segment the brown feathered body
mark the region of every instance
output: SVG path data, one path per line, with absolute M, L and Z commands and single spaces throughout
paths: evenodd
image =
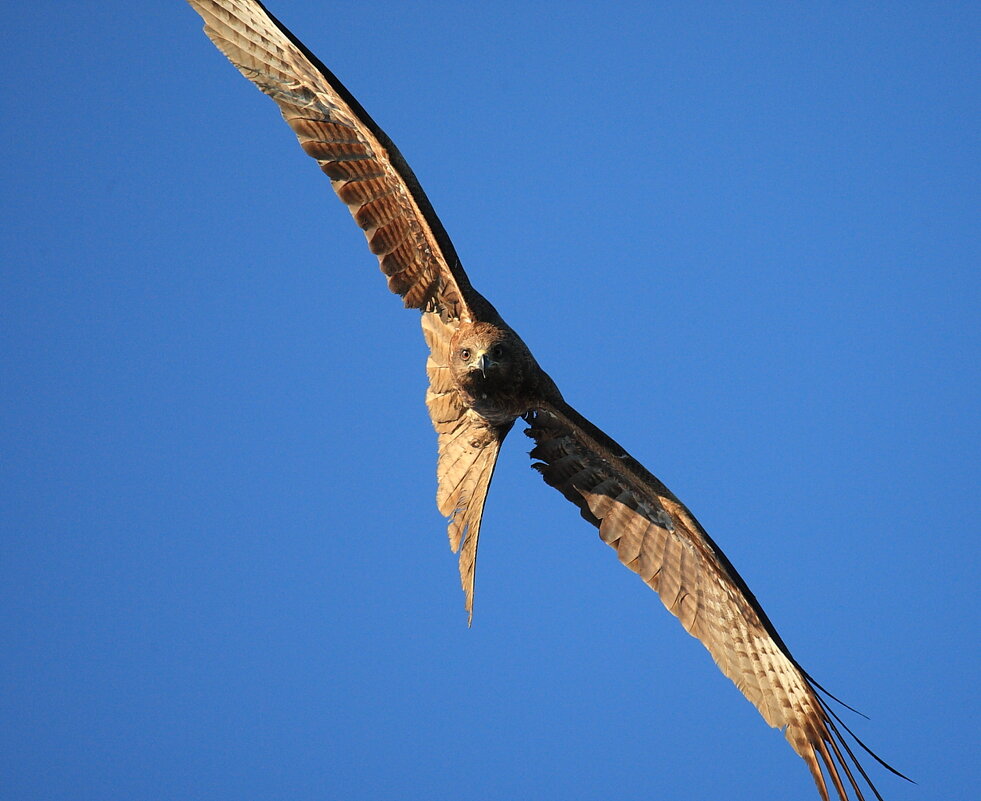
M 457 551 L 466 608 L 472 618 L 476 556 L 483 511 L 501 444 L 517 419 L 527 420 L 535 469 L 577 507 L 624 564 L 656 592 L 668 610 L 707 648 L 722 672 L 731 679 L 771 726 L 783 729 L 792 747 L 806 761 L 823 799 L 829 800 L 826 773 L 840 799 L 847 800 L 846 782 L 859 800 L 863 797 L 854 769 L 878 795 L 843 737 L 840 721 L 819 693 L 819 687 L 797 663 L 742 578 L 688 509 L 657 479 L 608 436 L 567 404 L 520 338 L 473 287 L 439 219 L 399 150 L 326 66 L 256 0 L 188 0 L 206 21 L 205 32 L 247 78 L 274 100 L 306 153 L 315 159 L 363 231 L 391 290 L 420 312 L 428 350 L 426 403 L 438 437 L 437 506 L 448 519 L 449 544 Z

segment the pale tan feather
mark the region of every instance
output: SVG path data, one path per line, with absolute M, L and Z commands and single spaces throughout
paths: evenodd
M 452 549 L 459 552 L 459 569 L 469 624 L 472 620 L 476 558 L 483 510 L 501 445 L 512 425 L 494 426 L 463 404 L 450 370 L 450 341 L 456 325 L 441 319 L 436 313 L 424 313 L 422 321 L 423 331 L 430 349 L 427 368 L 430 383 L 425 400 L 438 435 L 437 504 L 440 512 L 449 518 L 448 535 Z

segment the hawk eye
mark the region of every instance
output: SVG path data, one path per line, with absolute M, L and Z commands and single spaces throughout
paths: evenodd
M 505 350 L 502 345 L 497 345 L 492 349 L 491 354 L 494 359 L 499 360 L 504 354 Z
M 471 356 L 471 352 L 468 348 L 464 348 L 460 350 L 460 358 L 464 361 L 469 361 Z

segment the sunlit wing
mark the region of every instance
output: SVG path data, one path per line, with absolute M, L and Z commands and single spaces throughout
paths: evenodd
M 245 77 L 275 101 L 306 153 L 316 160 L 366 236 L 370 250 L 376 255 L 391 290 L 402 296 L 407 307 L 436 311 L 448 319 L 491 319 L 497 314 L 470 285 L 448 236 L 418 182 L 396 147 L 338 80 L 306 47 L 256 0 L 188 0 L 205 21 L 205 32 Z
M 460 553 L 460 572 L 468 612 L 472 614 L 475 561 L 481 516 L 501 443 L 510 428 L 488 426 L 475 413 L 466 411 L 446 376 L 449 342 L 459 320 L 501 322 L 496 310 L 472 288 L 449 239 L 418 182 L 396 147 L 338 80 L 299 40 L 255 0 L 188 0 L 206 22 L 205 32 L 245 77 L 274 100 L 306 153 L 316 160 L 366 236 L 370 250 L 376 255 L 391 290 L 403 297 L 406 306 L 423 310 L 424 334 L 432 352 L 427 366 L 431 384 L 426 400 L 439 440 L 437 505 L 450 520 L 448 531 L 452 548 Z
M 843 738 L 834 715 L 819 694 L 820 689 L 796 663 L 744 581 L 686 507 L 670 491 L 617 444 L 565 403 L 551 404 L 530 418 L 526 433 L 537 442 L 530 454 L 544 479 L 579 507 L 584 518 L 598 527 L 601 539 L 615 549 L 620 560 L 657 592 L 666 608 L 706 647 L 723 673 L 732 680 L 771 726 L 784 729 L 787 740 L 808 765 L 823 799 L 828 800 L 828 790 L 822 765 L 841 799 L 847 799 L 846 780 L 859 800 L 864 798 L 852 769 L 856 769 L 877 798 L 881 798 Z

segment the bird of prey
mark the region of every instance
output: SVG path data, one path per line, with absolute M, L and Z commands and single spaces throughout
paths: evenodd
M 881 798 L 843 735 L 851 733 L 822 696 L 825 691 L 798 664 L 740 575 L 691 513 L 671 491 L 606 434 L 571 407 L 515 331 L 471 284 L 450 240 L 416 178 L 396 147 L 336 77 L 284 26 L 256 0 L 188 0 L 206 23 L 204 31 L 245 77 L 275 101 L 304 151 L 316 161 L 363 231 L 392 292 L 402 297 L 406 307 L 420 310 L 424 336 L 429 348 L 427 406 L 438 437 L 437 506 L 447 518 L 450 544 L 459 554 L 459 571 L 468 612 L 472 618 L 475 564 L 483 509 L 502 442 L 519 418 L 527 424 L 526 434 L 534 440 L 533 467 L 579 509 L 626 566 L 657 592 L 664 605 L 708 650 L 721 670 L 757 708 L 769 726 L 784 729 L 787 740 L 808 766 L 823 800 L 829 801 L 828 778 L 840 799 L 863 798 L 861 780 Z M 894 771 L 856 739 L 859 745 L 886 767 Z

